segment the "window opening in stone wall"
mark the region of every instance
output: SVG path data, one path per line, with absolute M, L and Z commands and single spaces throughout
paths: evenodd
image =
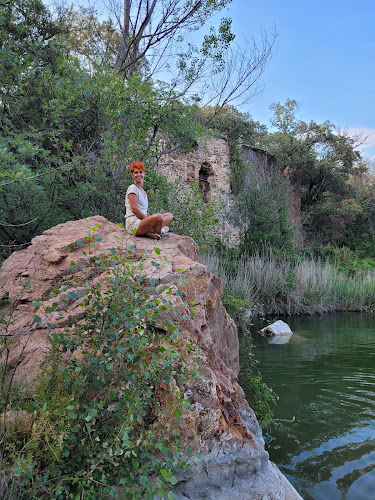
M 201 166 L 200 170 L 199 171 L 199 187 L 204 201 L 207 202 L 209 197 L 209 193 L 211 189 L 211 187 L 210 183 L 208 179 L 211 174 L 213 173 L 211 165 L 207 162 L 204 162 Z

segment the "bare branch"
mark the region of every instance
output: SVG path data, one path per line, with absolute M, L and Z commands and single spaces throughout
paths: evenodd
M 39 217 L 35 217 L 35 218 L 27 222 L 19 224 L 13 224 L 5 222 L 0 220 L 0 224 L 1 226 L 10 227 L 21 227 L 32 223 L 39 219 Z

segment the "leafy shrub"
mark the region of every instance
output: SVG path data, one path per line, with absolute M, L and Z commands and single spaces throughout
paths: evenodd
M 168 203 L 168 207 L 174 213 L 173 230 L 180 234 L 186 235 L 192 237 L 198 245 L 201 251 L 206 250 L 214 245 L 215 238 L 215 234 L 222 212 L 222 207 L 220 201 L 211 200 L 205 203 L 201 192 L 197 183 L 192 183 L 189 189 L 182 187 L 178 182 L 173 184 L 169 192 Z
M 166 432 L 161 423 L 166 416 L 178 420 L 183 406 L 189 406 L 179 388 L 185 381 L 187 374 L 180 351 L 177 326 L 169 319 L 170 299 L 175 292 L 167 286 L 160 290 L 152 280 L 148 285 L 142 272 L 142 264 L 132 263 L 128 254 L 132 254 L 134 247 L 111 249 L 111 255 L 82 255 L 87 264 L 94 258 L 97 268 L 94 274 L 105 273 L 105 278 L 101 283 L 87 272 L 88 284 L 80 305 L 86 308 L 85 317 L 73 325 L 70 311 L 66 310 L 68 325 L 63 332 L 54 332 L 51 323 L 43 322 L 37 314 L 33 321 L 51 330 L 51 351 L 41 371 L 37 388 L 32 396 L 24 396 L 14 408 L 27 411 L 32 417 L 32 426 L 21 432 L 7 435 L 2 444 L 2 454 L 7 464 L 5 469 L 11 483 L 8 488 L 17 498 L 96 499 L 100 497 L 143 498 L 153 499 L 156 494 L 173 499 L 175 494 L 167 489 L 177 483 L 174 473 L 181 462 L 178 434 L 173 431 Z M 46 313 L 54 313 L 66 290 L 64 285 L 50 294 L 56 301 Z M 75 301 L 80 296 L 78 291 L 69 293 Z M 167 407 L 163 407 L 159 400 L 167 397 Z M 162 329 L 155 326 L 163 320 Z
M 237 297 L 230 291 L 226 290 L 223 297 L 223 302 L 228 312 L 235 321 L 239 331 L 239 340 L 240 346 L 239 353 L 241 369 L 239 375 L 239 382 L 245 393 L 247 399 L 257 418 L 262 429 L 269 428 L 274 422 L 274 413 L 271 405 L 276 404 L 277 396 L 263 381 L 258 367 L 258 363 L 254 356 L 254 349 L 250 329 L 250 321 L 249 314 L 253 313 L 255 309 L 254 305 L 250 303 L 249 299 L 241 299 Z
M 280 248 L 292 248 L 293 236 L 290 208 L 292 204 L 291 192 L 289 183 L 275 167 L 265 170 L 255 169 L 253 165 L 247 164 L 242 167 L 246 175 L 232 210 L 232 221 L 240 228 L 241 238 L 241 248 L 244 252 L 253 253 L 264 246 Z

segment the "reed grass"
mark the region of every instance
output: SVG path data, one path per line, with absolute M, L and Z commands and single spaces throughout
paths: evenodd
M 318 314 L 331 311 L 375 311 L 375 270 L 360 269 L 354 273 L 340 269 L 338 265 L 330 261 L 317 258 L 291 258 L 274 256 L 271 251 L 266 253 L 240 257 L 229 266 L 227 262 L 214 254 L 203 254 L 203 262 L 209 267 L 212 272 L 221 278 L 225 291 L 240 299 L 244 299 L 253 304 L 252 311 L 257 311 L 269 315 L 285 315 Z M 232 273 L 227 269 L 235 269 Z

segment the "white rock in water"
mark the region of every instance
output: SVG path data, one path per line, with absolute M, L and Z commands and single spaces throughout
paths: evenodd
M 288 343 L 292 336 L 292 334 L 288 334 L 290 335 L 281 335 L 273 336 L 267 335 L 266 339 L 269 344 L 275 344 L 279 345 Z
M 262 335 L 292 335 L 293 332 L 291 330 L 288 324 L 280 320 L 279 320 L 269 325 L 258 332 Z

